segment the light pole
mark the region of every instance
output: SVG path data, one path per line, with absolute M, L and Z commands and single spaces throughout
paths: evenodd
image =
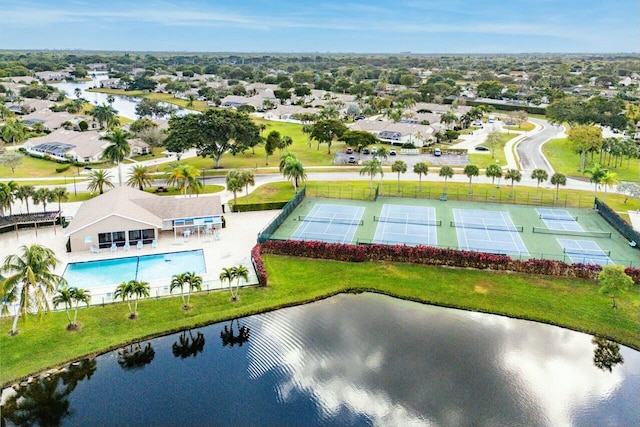
M 76 179 L 76 175 L 74 172 L 73 176 L 74 190 L 74 196 L 77 196 Z
M 202 184 L 204 187 L 205 183 L 205 178 L 204 174 L 205 170 L 203 167 L 201 171 Z

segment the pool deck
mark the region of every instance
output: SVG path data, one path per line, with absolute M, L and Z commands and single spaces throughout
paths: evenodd
M 199 249 L 203 249 L 207 271 L 203 276 L 203 288 L 208 290 L 226 288 L 226 282 L 223 287 L 218 278 L 222 269 L 242 264 L 248 268 L 250 273 L 248 285 L 257 285 L 257 279 L 250 258 L 250 251 L 257 241 L 257 233 L 277 215 L 280 211 L 258 211 L 260 212 L 225 213 L 226 227 L 219 232 L 219 240 L 213 236 L 193 235 L 188 238 L 179 237 L 175 240 L 172 232 L 164 232 L 160 234 L 157 247 L 152 249 L 149 243 L 140 250 L 133 247 L 127 252 L 120 248 L 115 252 L 110 252 L 109 248 L 102 249 L 100 253 L 90 253 L 88 244 L 86 250 L 66 253 L 66 240 L 63 229 L 59 226 L 40 228 L 36 231 L 32 229 L 19 230 L 18 235 L 14 232 L 0 234 L 0 261 L 4 261 L 5 257 L 9 255 L 18 254 L 20 245 L 40 244 L 53 250 L 60 262 L 55 270 L 56 274 L 62 275 L 68 263 L 89 261 L 174 252 Z M 111 302 L 110 298 L 102 299 L 115 289 L 97 289 L 92 292 L 92 303 Z M 161 296 L 167 293 L 166 289 L 162 290 L 158 284 L 152 284 L 151 296 Z M 170 284 L 168 279 L 161 287 L 165 288 Z

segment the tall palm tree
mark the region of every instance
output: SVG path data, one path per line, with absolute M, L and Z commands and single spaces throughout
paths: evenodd
M 128 307 L 129 313 L 129 317 L 132 318 L 134 312 L 131 307 L 132 285 L 132 281 L 123 281 L 119 286 L 118 284 L 113 296 L 115 300 L 120 299 L 124 302 L 126 302 Z
M 301 161 L 295 158 L 287 161 L 282 170 L 283 177 L 292 181 L 294 188 L 294 192 L 297 193 L 298 185 L 299 181 L 305 181 L 307 177 L 304 167 Z
M 133 315 L 134 318 L 138 316 L 138 312 L 137 311 L 139 298 L 144 297 L 149 297 L 150 293 L 150 286 L 148 282 L 133 280 L 131 291 L 135 297 L 135 301 Z
M 468 191 L 471 196 L 472 193 L 472 178 L 475 177 L 479 176 L 479 168 L 475 165 L 471 164 L 467 164 L 469 165 L 466 165 L 463 172 L 469 179 L 469 191 Z
M 501 167 L 497 164 L 491 164 L 486 168 L 485 172 L 486 176 L 492 178 L 492 199 L 495 195 L 495 187 L 493 187 L 495 183 L 495 178 L 501 178 L 503 173 Z
M 54 200 L 58 202 L 58 211 L 61 211 L 61 202 L 64 201 L 68 200 L 69 196 L 67 191 L 66 188 L 62 187 L 55 187 L 55 188 L 51 190 L 54 198 Z
M 193 107 L 194 105 L 194 101 L 198 100 L 197 99 L 197 95 L 191 93 L 187 95 L 187 100 L 186 107 L 189 108 Z
M 533 170 L 531 176 L 532 179 L 536 179 L 537 183 L 537 189 L 536 193 L 538 193 L 541 182 L 546 181 L 548 178 L 548 173 L 543 169 L 538 168 Z
M 236 286 L 235 295 L 232 290 L 232 300 L 236 301 L 238 299 L 239 291 L 240 279 L 244 279 L 245 283 L 248 279 L 249 272 L 246 266 L 242 265 L 240 265 L 231 268 L 233 272 L 233 276 L 236 281 Z
M 600 181 L 604 186 L 604 195 L 603 200 L 606 201 L 607 192 L 607 188 L 618 184 L 617 173 L 609 171 L 606 171 L 606 172 L 602 177 Z
M 173 165 L 172 170 L 166 174 L 165 178 L 168 185 L 174 185 L 179 188 L 183 195 L 196 193 L 199 194 L 202 188 L 202 183 L 197 179 L 200 175 L 200 171 L 191 165 L 178 163 Z
M 554 173 L 551 177 L 550 181 L 552 185 L 556 185 L 556 201 L 559 197 L 559 186 L 561 185 L 565 186 L 567 181 L 566 177 L 564 174 L 560 173 Z
M 95 191 L 99 191 L 99 194 L 103 194 L 105 186 L 112 188 L 115 186 L 111 181 L 111 176 L 109 170 L 98 169 L 91 172 L 89 182 L 87 186 L 87 189 L 92 192 Z
M 154 179 L 148 166 L 140 165 L 135 165 L 131 170 L 127 181 L 127 185 L 131 187 L 138 187 L 140 191 L 143 191 L 145 186 L 152 186 L 154 182 Z
M 194 273 L 196 272 L 185 272 L 185 273 L 174 275 L 171 281 L 170 293 L 173 293 L 173 289 L 180 289 L 183 306 L 182 305 L 183 310 L 188 310 L 190 307 L 189 303 L 192 290 L 193 291 L 201 291 L 202 283 L 202 277 Z M 186 299 L 184 293 L 184 288 L 185 284 L 187 287 L 187 294 Z
M 601 183 L 602 179 L 608 171 L 608 169 L 602 167 L 600 164 L 596 163 L 592 167 L 591 169 L 584 170 L 583 173 L 589 175 L 590 179 L 590 182 L 594 184 L 594 194 L 597 198 L 597 193 L 598 185 Z
M 226 280 L 228 282 L 229 288 L 232 298 L 232 300 L 235 300 L 233 291 L 232 287 L 232 283 L 235 278 L 235 272 L 233 268 L 223 268 L 219 276 L 222 285 Z
M 444 183 L 443 191 L 443 195 L 446 195 L 446 190 L 447 180 L 453 177 L 454 173 L 454 171 L 452 167 L 448 166 L 443 166 L 440 168 L 439 175 L 440 177 L 444 177 L 445 182 Z
M 9 211 L 10 215 L 11 215 L 12 204 L 15 198 L 14 193 L 10 185 L 10 183 L 6 183 L 0 182 L 0 211 L 4 216 L 5 209 Z
M 117 129 L 106 138 L 112 143 L 106 147 L 103 153 L 103 157 L 107 160 L 113 163 L 116 163 L 118 167 L 118 173 L 119 185 L 122 186 L 122 179 L 121 162 L 131 153 L 131 148 L 127 140 L 127 134 L 120 129 Z
M 0 297 L 7 302 L 19 301 L 19 307 L 16 311 L 12 328 L 12 335 L 17 334 L 17 324 L 20 314 L 24 316 L 33 309 L 40 313 L 49 311 L 48 296 L 53 293 L 58 284 L 64 283 L 64 279 L 53 273 L 58 261 L 53 251 L 41 245 L 34 244 L 29 246 L 25 245 L 21 246 L 19 255 L 10 255 L 5 258 L 1 271 L 9 273 L 8 277 L 1 282 Z
M 249 188 L 249 185 L 255 185 L 255 176 L 254 172 L 248 169 L 247 169 L 240 171 L 241 180 L 245 188 L 246 201 L 249 202 L 248 192 Z
M 20 185 L 15 181 L 12 180 L 6 183 L 5 183 L 7 195 L 6 196 L 6 204 L 5 208 L 9 208 L 9 214 L 12 215 L 12 210 L 13 204 L 16 198 L 16 193 Z
M 428 164 L 425 162 L 419 162 L 414 165 L 413 170 L 414 173 L 418 174 L 419 178 L 419 191 L 421 191 L 421 181 L 422 175 L 427 175 L 428 173 Z
M 232 170 L 227 173 L 226 178 L 226 183 L 227 191 L 233 192 L 234 196 L 234 205 L 237 204 L 237 192 L 242 190 L 244 186 L 244 183 L 242 179 L 242 173 L 238 170 Z
M 17 187 L 14 193 L 15 197 L 25 203 L 28 214 L 29 212 L 29 200 L 33 195 L 35 191 L 34 187 L 30 185 L 23 185 Z
M 510 180 L 511 180 L 511 190 L 510 197 L 513 197 L 514 182 L 520 182 L 520 181 L 522 177 L 521 172 L 517 169 L 510 169 L 505 172 L 505 179 Z
M 78 328 L 77 317 L 79 305 L 82 302 L 89 306 L 90 298 L 90 294 L 88 290 L 64 286 L 57 290 L 57 294 L 53 297 L 53 303 L 56 307 L 60 304 L 64 304 L 66 313 L 68 320 L 67 330 L 74 330 Z M 70 311 L 73 307 L 74 311 L 73 321 L 70 315 Z
M 407 169 L 407 165 L 404 161 L 400 160 L 396 160 L 392 165 L 391 169 L 393 173 L 397 172 L 398 176 L 397 191 L 400 192 L 400 177 L 401 173 L 406 173 Z
M 364 166 L 360 171 L 360 175 L 368 174 L 370 177 L 370 192 L 373 191 L 373 184 L 372 186 L 373 179 L 377 174 L 383 175 L 383 171 L 381 163 L 377 158 L 373 158 L 366 162 Z
M 47 188 L 43 187 L 34 191 L 32 198 L 35 205 L 42 203 L 43 205 L 43 212 L 46 212 L 46 204 L 55 201 L 55 196 L 52 191 Z

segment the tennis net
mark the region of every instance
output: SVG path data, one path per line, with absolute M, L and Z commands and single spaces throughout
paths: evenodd
M 364 226 L 364 220 L 348 219 L 341 218 L 323 217 L 314 216 L 312 217 L 307 217 L 300 215 L 298 218 L 299 221 L 307 222 L 328 223 L 340 224 L 349 225 Z
M 450 224 L 451 227 L 462 228 L 474 229 L 487 230 L 501 231 L 518 232 L 522 233 L 524 230 L 524 226 L 506 225 L 494 225 L 490 224 L 468 223 L 456 223 L 455 221 L 451 221 Z
M 596 231 L 584 231 L 562 230 L 557 230 L 545 228 L 537 227 L 533 227 L 532 231 L 533 233 L 546 234 L 563 235 L 583 237 L 609 238 L 612 238 L 612 232 Z
M 540 220 L 541 219 L 545 219 L 559 221 L 578 221 L 578 217 L 576 215 L 575 217 L 566 215 L 560 215 L 544 214 L 544 213 L 539 215 Z
M 563 248 L 563 252 L 569 255 L 589 257 L 596 258 L 602 258 L 610 256 L 611 251 L 596 250 L 592 250 L 576 248 Z
M 438 226 L 442 226 L 442 221 L 438 220 L 420 219 L 411 218 L 391 217 L 384 217 L 374 216 L 373 218 L 375 222 L 382 222 L 404 224 L 423 225 Z

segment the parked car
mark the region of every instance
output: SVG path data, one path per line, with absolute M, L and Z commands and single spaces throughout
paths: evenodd
M 442 154 L 441 149 L 437 148 L 435 148 L 434 151 L 434 156 L 441 156 Z
M 367 155 L 371 153 L 370 152 L 369 148 L 367 148 L 365 147 L 362 152 Z
M 360 120 L 364 120 L 365 118 L 365 116 L 361 115 L 357 116 L 353 119 L 357 121 Z
M 378 154 L 377 153 L 378 150 L 377 147 L 372 147 L 371 152 L 372 155 Z
M 478 151 L 490 151 L 490 149 L 488 147 L 480 145 L 479 145 L 475 147 L 475 150 Z
M 346 150 L 346 154 L 353 154 L 353 148 L 349 147 Z
M 397 154 L 397 153 L 395 148 L 391 148 L 389 152 L 389 155 L 392 156 L 396 156 Z
M 356 162 L 356 160 L 355 156 L 351 155 L 348 159 L 348 163 L 353 164 L 357 163 Z

